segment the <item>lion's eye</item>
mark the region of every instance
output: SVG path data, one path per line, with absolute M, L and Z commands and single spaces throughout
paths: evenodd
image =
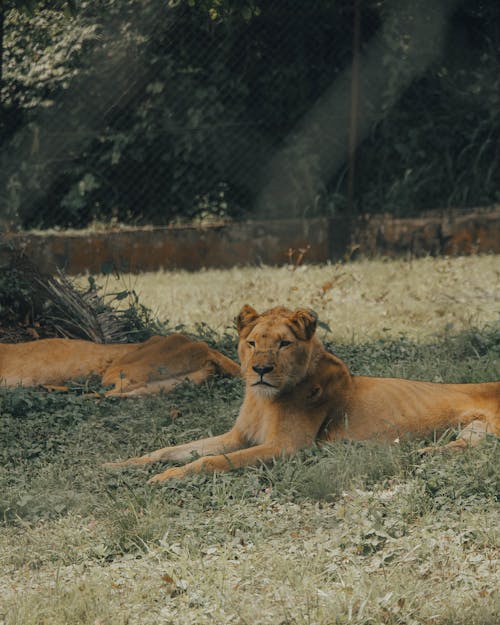
M 283 348 L 290 345 L 291 343 L 291 341 L 285 340 L 280 340 L 279 344 L 279 348 Z
M 251 347 L 253 347 L 251 348 L 255 347 L 255 341 L 251 340 L 246 342 L 248 343 L 247 344 Z

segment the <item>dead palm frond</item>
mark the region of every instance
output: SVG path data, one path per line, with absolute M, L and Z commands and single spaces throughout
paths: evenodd
M 144 338 L 151 334 L 150 326 L 154 323 L 150 311 L 140 304 L 135 292 L 127 290 L 105 296 L 90 277 L 88 289 L 78 288 L 62 270 L 58 270 L 54 276 L 41 272 L 28 257 L 21 252 L 14 251 L 3 278 L 0 282 L 0 312 L 8 312 L 9 319 L 25 325 L 31 323 L 42 328 L 42 334 L 70 338 L 80 338 L 99 343 L 126 342 L 132 338 L 136 340 Z M 0 322 L 4 321 L 0 313 Z

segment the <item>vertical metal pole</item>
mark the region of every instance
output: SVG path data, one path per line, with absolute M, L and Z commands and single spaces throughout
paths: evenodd
M 348 209 L 349 213 L 354 212 L 355 159 L 357 144 L 358 118 L 359 112 L 359 87 L 360 43 L 361 0 L 354 0 L 353 44 L 351 90 L 350 113 L 349 145 L 348 158 Z
M 3 50 L 4 28 L 4 4 L 3 0 L 0 0 L 0 105 L 1 103 L 1 91 L 3 84 Z

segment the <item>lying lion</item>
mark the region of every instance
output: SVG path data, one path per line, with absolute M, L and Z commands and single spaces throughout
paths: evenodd
M 67 381 L 96 374 L 101 377 L 103 386 L 110 387 L 106 395 L 123 397 L 170 391 L 176 385 L 186 380 L 200 383 L 214 373 L 219 373 L 232 376 L 239 375 L 239 368 L 236 363 L 202 342 L 195 342 L 180 334 L 165 336 L 154 336 L 142 343 L 116 344 L 97 344 L 89 341 L 57 338 L 14 344 L 0 344 L 0 384 L 11 386 L 24 385 L 63 388 Z
M 222 471 L 259 463 L 281 455 L 289 455 L 318 441 L 332 441 L 345 438 L 358 439 L 376 438 L 390 440 L 409 434 L 423 435 L 453 425 L 465 426 L 458 439 L 444 447 L 459 448 L 475 443 L 487 432 L 500 435 L 500 382 L 476 384 L 443 384 L 396 379 L 353 376 L 342 360 L 325 350 L 315 332 L 317 319 L 312 312 L 300 309 L 293 312 L 282 307 L 274 308 L 260 315 L 251 306 L 244 306 L 237 319 L 241 370 L 246 383 L 246 394 L 238 417 L 232 429 L 225 434 L 155 451 L 143 456 L 105 465 L 109 467 L 150 464 L 159 461 L 185 462 L 191 459 L 193 453 L 200 454 L 200 458 L 178 467 L 171 468 L 151 478 L 150 482 L 160 482 L 172 478 L 181 478 L 191 473 Z

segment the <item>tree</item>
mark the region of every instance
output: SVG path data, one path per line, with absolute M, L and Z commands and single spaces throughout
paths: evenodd
M 24 227 L 84 226 L 93 220 L 159 224 L 210 216 L 223 217 L 330 214 L 347 210 L 346 163 L 350 68 L 353 54 L 353 0 L 265 0 L 95 0 L 76 4 L 73 12 L 65 12 L 68 3 L 38 3 L 30 12 L 12 9 L 5 13 L 3 111 L 0 121 L 0 208 Z M 469 205 L 494 201 L 500 185 L 500 156 L 496 150 L 500 130 L 498 53 L 500 6 L 496 0 L 441 0 L 437 4 L 426 0 L 360 0 L 361 110 L 353 204 L 361 210 L 413 212 L 422 208 Z

